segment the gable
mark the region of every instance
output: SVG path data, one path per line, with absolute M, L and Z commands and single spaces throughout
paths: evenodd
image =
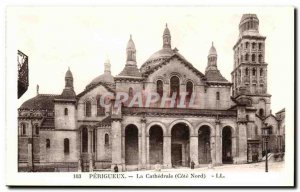
M 88 100 L 92 101 L 92 104 L 96 104 L 96 100 L 97 96 L 102 95 L 104 93 L 111 92 L 109 93 L 114 93 L 114 90 L 113 90 L 104 84 L 102 83 L 98 83 L 98 84 L 90 88 L 85 90 L 82 92 L 77 96 L 78 101 L 79 105 L 81 103 L 83 103 Z
M 173 56 L 168 59 L 168 60 L 161 64 L 156 67 L 154 71 L 147 73 L 147 82 L 156 82 L 158 79 L 163 80 L 164 83 L 168 84 L 171 77 L 175 75 L 175 76 L 179 77 L 181 85 L 182 84 L 186 84 L 187 81 L 191 81 L 196 85 L 203 85 L 204 83 L 203 79 L 204 75 L 192 66 L 191 64 L 187 63 L 179 57 L 177 56 Z

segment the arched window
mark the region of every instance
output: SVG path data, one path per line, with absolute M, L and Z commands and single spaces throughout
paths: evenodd
M 96 99 L 97 103 L 97 116 L 100 116 L 105 115 L 105 107 L 102 106 L 100 101 L 101 97 L 100 95 L 97 95 Z M 105 104 L 105 101 L 104 102 Z
M 50 148 L 50 139 L 46 139 L 46 148 Z
M 216 100 L 220 100 L 220 92 L 216 92 Z
M 248 68 L 246 68 L 245 71 L 246 76 L 248 76 L 249 72 Z
M 249 121 L 249 115 L 246 115 L 246 120 Z
M 68 114 L 68 108 L 65 108 L 64 111 L 64 115 L 67 116 Z
M 245 46 L 246 44 L 245 48 L 248 49 L 249 45 L 249 42 L 246 42 Z
M 21 125 L 21 135 L 26 135 L 26 129 L 27 129 L 25 124 L 23 122 Z
M 252 70 L 252 75 L 255 76 L 256 74 L 256 69 L 254 67 Z
M 158 80 L 156 83 L 156 88 L 157 92 L 160 96 L 161 98 L 163 95 L 163 81 L 162 80 Z
M 259 116 L 263 117 L 264 115 L 264 111 L 261 107 L 261 109 L 259 109 Z
M 85 106 L 85 116 L 90 117 L 91 115 L 91 102 L 90 101 L 86 101 Z
M 263 57 L 260 53 L 259 58 L 259 63 L 262 63 L 263 61 Z
M 245 61 L 248 61 L 249 59 L 249 55 L 247 54 L 245 54 Z
M 260 71 L 260 76 L 263 76 L 263 68 L 261 68 Z
M 176 93 L 176 98 L 179 97 L 180 81 L 178 77 L 176 76 L 172 76 L 170 80 L 170 85 L 171 83 L 170 88 L 170 95 L 172 96 L 173 93 Z
M 129 98 L 132 98 L 133 96 L 133 88 L 131 86 L 129 89 L 128 96 L 129 94 Z
M 109 144 L 109 136 L 106 132 L 105 136 L 104 141 L 105 139 L 105 146 L 108 146 Z
M 39 135 L 39 129 L 38 124 L 35 124 L 34 126 L 35 134 L 38 135 Z
M 256 47 L 256 43 L 252 43 L 252 49 L 255 49 Z
M 252 62 L 255 62 L 256 58 L 255 54 L 252 54 Z
M 188 81 L 186 85 L 187 98 L 187 102 L 190 102 L 191 97 L 193 93 L 193 83 L 190 81 Z
M 69 140 L 70 139 L 66 138 L 64 140 L 64 153 L 69 153 Z
M 243 62 L 243 55 L 241 55 L 241 62 Z

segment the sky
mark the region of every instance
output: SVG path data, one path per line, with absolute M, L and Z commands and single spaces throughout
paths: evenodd
M 162 37 L 166 22 L 172 37 L 172 48 L 177 48 L 182 55 L 200 71 L 204 74 L 207 63 L 208 52 L 213 41 L 218 54 L 218 68 L 226 79 L 231 81 L 231 72 L 233 68 L 233 47 L 238 39 L 239 31 L 238 26 L 243 13 L 256 13 L 260 21 L 259 28 L 260 35 L 267 36 L 265 46 L 265 60 L 268 64 L 268 93 L 272 94 L 271 103 L 272 113 L 274 113 L 287 106 L 288 101 L 294 93 L 294 24 L 292 7 L 203 7 L 12 7 L 7 9 L 6 25 L 7 23 L 6 38 L 7 56 L 13 55 L 19 50 L 29 56 L 29 89 L 17 102 L 18 107 L 25 101 L 36 96 L 36 85 L 39 84 L 39 94 L 61 94 L 64 87 L 64 76 L 69 66 L 73 74 L 75 92 L 78 94 L 84 90 L 85 86 L 104 71 L 104 62 L 107 56 L 110 60 L 113 75 L 119 75 L 126 63 L 126 46 L 131 33 L 137 50 L 137 62 L 138 68 L 155 52 L 162 48 Z M 7 59 L 7 67 L 14 65 L 13 60 Z

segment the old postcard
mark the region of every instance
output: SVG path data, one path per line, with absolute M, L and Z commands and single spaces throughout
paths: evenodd
M 6 9 L 6 42 L 7 70 L 6 93 L 7 185 L 14 186 L 185 186 L 284 186 L 289 187 L 294 186 L 294 139 L 294 7 L 288 7 L 119 7 L 11 7 Z

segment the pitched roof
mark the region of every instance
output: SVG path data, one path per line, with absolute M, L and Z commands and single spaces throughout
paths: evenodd
M 169 61 L 174 58 L 178 58 L 180 60 L 189 68 L 199 76 L 202 78 L 205 78 L 205 76 L 189 62 L 180 54 L 176 52 L 176 53 L 173 54 L 173 55 L 168 58 L 163 60 L 158 64 L 152 68 L 151 68 L 143 73 L 143 76 L 148 76 L 148 75 L 153 73 L 154 72 L 160 67 L 164 65 L 168 64 Z
M 121 77 L 142 77 L 142 76 L 139 70 L 136 65 L 129 65 L 127 63 L 122 71 L 116 78 Z
M 31 109 L 44 110 L 42 109 L 50 110 L 54 110 L 54 99 L 58 98 L 59 96 L 60 95 L 46 94 L 38 94 L 38 95 L 26 101 L 21 105 L 20 109 Z
M 47 117 L 45 118 L 44 118 L 41 124 L 41 128 L 43 129 L 54 128 L 55 126 L 54 118 L 52 117 Z
M 229 82 L 229 81 L 225 79 L 222 75 L 219 70 L 208 70 L 207 72 L 206 70 L 205 76 L 207 80 L 207 81 L 211 81 L 224 82 Z
M 100 85 L 104 86 L 107 90 L 113 93 L 115 93 L 115 89 L 113 84 L 106 83 L 102 82 L 97 82 L 99 83 L 93 84 L 91 85 L 86 87 L 86 89 L 77 95 L 77 99 L 81 97 L 87 93 L 88 92 Z
M 101 121 L 94 126 L 110 126 L 111 124 L 111 116 L 108 116 L 106 117 Z
M 76 98 L 76 94 L 74 90 L 69 88 L 65 88 L 60 96 L 58 96 L 58 99 L 70 99 L 75 100 Z

